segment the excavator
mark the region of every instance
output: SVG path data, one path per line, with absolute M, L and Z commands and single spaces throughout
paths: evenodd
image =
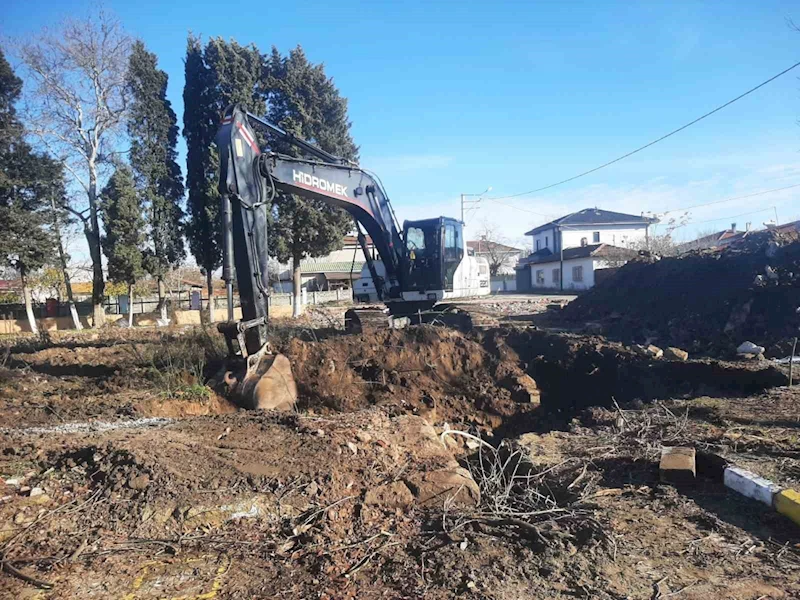
M 350 161 L 334 155 L 233 104 L 224 111 L 216 138 L 220 161 L 219 185 L 223 234 L 223 277 L 227 292 L 227 320 L 217 326 L 225 338 L 229 354 L 223 380 L 233 401 L 246 408 L 288 410 L 298 397 L 289 361 L 284 355 L 272 353 L 268 341 L 269 310 L 268 253 L 268 212 L 278 191 L 318 200 L 347 211 L 354 219 L 359 243 L 366 260 L 359 282 L 385 309 L 350 309 L 345 316 L 348 331 L 359 332 L 379 321 L 392 328 L 425 322 L 447 322 L 448 318 L 462 319 L 464 315 L 445 301 L 490 293 L 488 261 L 468 254 L 461 221 L 445 217 L 405 221 L 401 229 L 378 176 Z M 262 128 L 270 136 L 297 149 L 303 158 L 260 149 L 254 128 Z M 242 319 L 234 319 L 234 280 L 238 287 Z M 370 238 L 379 260 L 369 250 L 366 234 Z

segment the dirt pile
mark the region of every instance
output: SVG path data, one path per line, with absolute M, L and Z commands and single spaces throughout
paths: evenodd
M 598 285 L 569 304 L 562 313 L 565 318 L 577 322 L 598 321 L 608 336 L 629 343 L 653 343 L 662 347 L 676 346 L 697 355 L 732 356 L 743 341 L 749 340 L 766 347 L 768 356 L 785 356 L 789 352 L 790 339 L 797 335 L 800 316 L 795 312 L 800 303 L 800 242 L 797 235 L 778 235 L 767 231 L 747 236 L 742 244 L 717 251 L 699 251 L 672 258 L 639 260 L 628 263 L 612 278 Z
M 401 330 L 387 330 L 364 335 L 336 336 L 317 342 L 292 339 L 283 351 L 291 361 L 300 396 L 300 409 L 350 411 L 374 405 L 392 406 L 399 413 L 419 414 L 432 422 L 470 422 L 491 427 L 499 425 L 504 418 L 534 411 L 538 405 L 538 391 L 536 385 L 513 358 L 491 353 L 484 348 L 479 337 L 470 337 L 451 329 L 429 326 L 422 326 Z

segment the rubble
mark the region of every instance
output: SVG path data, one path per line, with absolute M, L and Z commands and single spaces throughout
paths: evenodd
M 719 250 L 700 250 L 656 261 L 644 258 L 627 263 L 611 278 L 597 285 L 566 305 L 561 315 L 567 322 L 582 326 L 588 322 L 602 324 L 605 335 L 620 342 L 680 347 L 695 355 L 730 357 L 742 339 L 750 339 L 765 348 L 765 354 L 770 357 L 788 355 L 790 342 L 800 324 L 794 311 L 800 303 L 800 234 L 765 231 L 748 235 L 742 243 Z

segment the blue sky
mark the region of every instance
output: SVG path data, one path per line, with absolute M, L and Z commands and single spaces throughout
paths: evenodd
M 144 40 L 170 76 L 169 95 L 180 116 L 182 111 L 183 59 L 187 31 L 253 43 L 266 52 L 273 44 L 283 52 L 300 43 L 312 61 L 323 62 L 349 103 L 353 137 L 361 148 L 362 164 L 380 173 L 400 219 L 459 214 L 458 195 L 493 187 L 492 196 L 503 196 L 541 187 L 603 163 L 689 121 L 800 60 L 800 33 L 787 26 L 787 17 L 800 22 L 800 6 L 790 1 L 728 2 L 418 2 L 199 2 L 107 1 L 130 33 Z M 495 223 L 508 240 L 520 240 L 526 230 L 553 217 L 589 206 L 635 213 L 664 211 L 800 182 L 800 68 L 703 122 L 631 158 L 579 180 L 535 196 L 496 201 L 484 200 L 467 220 L 473 232 L 484 222 Z M 777 212 L 781 222 L 800 218 L 800 187 L 792 190 L 691 210 L 691 223 L 677 232 L 682 240 L 734 221 L 758 226 Z M 89 2 L 39 0 L 32 11 L 30 2 L 7 1 L 0 11 L 1 34 L 12 37 L 30 33 L 66 14 L 86 15 Z

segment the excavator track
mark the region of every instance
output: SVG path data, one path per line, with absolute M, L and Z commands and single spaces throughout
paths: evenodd
M 473 325 L 470 313 L 452 305 L 441 304 L 429 309 L 407 314 L 399 314 L 391 315 L 386 308 L 376 307 L 369 307 L 348 309 L 345 314 L 345 330 L 349 333 L 368 333 L 374 331 L 389 329 L 399 329 L 414 325 L 427 324 L 444 326 L 466 331 L 472 329 Z

